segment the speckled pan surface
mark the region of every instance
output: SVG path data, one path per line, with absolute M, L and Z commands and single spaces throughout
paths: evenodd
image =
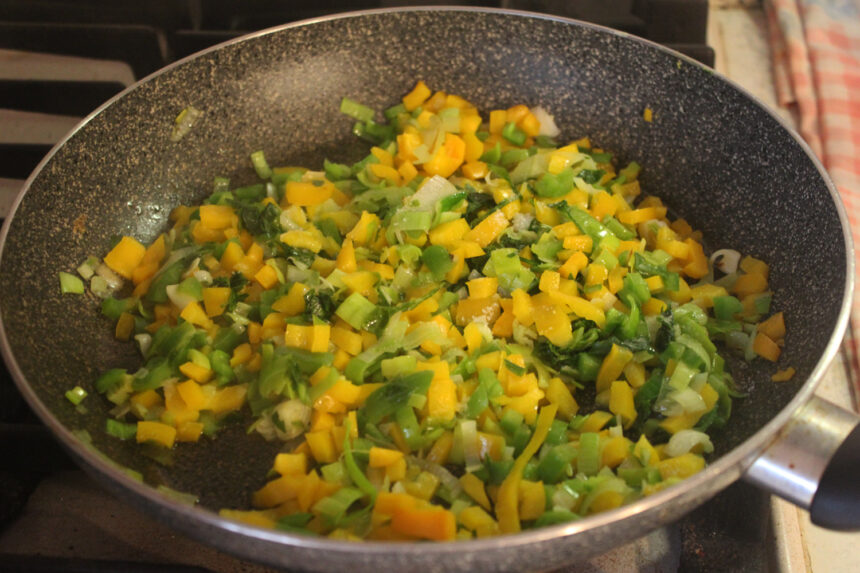
M 468 570 L 544 568 L 600 552 L 683 514 L 736 479 L 768 437 L 761 431 L 775 416 L 785 420 L 791 399 L 811 392 L 809 377 L 820 373 L 842 335 L 849 263 L 840 212 L 825 178 L 804 147 L 759 105 L 700 65 L 622 35 L 558 19 L 473 10 L 370 12 L 282 28 L 204 53 L 138 85 L 85 123 L 36 174 L 7 228 L 0 261 L 0 301 L 6 360 L 32 406 L 83 463 L 117 493 L 174 523 L 179 528 L 237 554 L 274 565 L 323 570 L 415 567 Z M 262 148 L 272 164 L 320 165 L 322 159 L 355 160 L 368 151 L 350 135 L 351 120 L 337 111 L 343 95 L 378 109 L 393 104 L 421 78 L 433 88 L 464 95 L 485 111 L 518 103 L 543 106 L 554 115 L 566 139 L 588 135 L 600 145 L 645 166 L 642 184 L 705 233 L 709 245 L 734 248 L 770 261 L 776 304 L 787 313 L 786 363 L 799 370 L 793 381 L 775 386 L 767 380 L 770 369 L 744 370 L 737 375 L 751 396 L 738 402 L 731 426 L 717 439 L 719 461 L 688 483 L 633 506 L 570 525 L 498 540 L 453 546 L 344 544 L 284 536 L 226 523 L 210 512 L 181 506 L 130 480 L 69 432 L 86 428 L 98 450 L 117 463 L 138 469 L 152 482 L 199 494 L 207 507 L 233 506 L 258 485 L 271 461 L 272 446 L 244 435 L 241 428 L 205 445 L 183 448 L 170 470 L 155 466 L 101 431 L 105 409 L 100 400 L 88 401 L 90 416 L 80 417 L 62 396 L 65 390 L 79 384 L 89 389 L 97 372 L 118 364 L 136 365 L 134 349 L 115 342 L 94 301 L 58 294 L 57 271 L 74 269 L 88 254 L 104 254 L 112 237 L 127 233 L 147 242 L 165 228 L 172 207 L 197 201 L 209 193 L 214 175 L 228 176 L 235 183 L 253 179 L 248 153 Z M 185 139 L 173 144 L 169 138 L 174 117 L 190 104 L 205 113 Z M 641 118 L 646 106 L 655 112 L 651 124 Z

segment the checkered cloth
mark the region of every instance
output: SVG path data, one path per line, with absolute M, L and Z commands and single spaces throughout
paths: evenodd
M 860 0 L 765 0 L 765 7 L 767 12 L 777 94 L 780 105 L 795 110 L 798 120 L 799 132 L 818 156 L 836 184 L 846 208 L 854 239 L 856 268 L 860 272 Z M 855 295 L 849 332 L 846 337 L 845 349 L 852 363 L 855 400 L 860 393 L 860 291 Z

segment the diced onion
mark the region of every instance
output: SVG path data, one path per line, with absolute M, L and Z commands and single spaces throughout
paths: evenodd
M 172 304 L 173 304 L 180 310 L 185 308 L 189 303 L 196 302 L 196 298 L 190 295 L 178 291 L 178 284 L 171 285 L 167 285 L 165 288 L 166 293 Z
M 170 139 L 174 142 L 177 142 L 183 138 L 191 129 L 198 119 L 202 116 L 203 112 L 197 109 L 192 106 L 188 106 L 180 112 L 175 121 Z
M 512 222 L 512 226 L 514 231 L 520 231 L 527 230 L 533 221 L 535 216 L 531 214 L 522 213 L 518 213 L 513 216 Z
M 292 219 L 290 211 L 288 209 L 281 212 L 279 218 L 279 222 L 282 229 L 286 231 L 293 230 L 300 230 L 303 228 L 299 225 Z
M 556 124 L 552 115 L 540 105 L 531 109 L 532 113 L 538 121 L 540 125 L 539 134 L 550 137 L 555 137 L 559 135 L 560 131 Z
M 587 513 L 588 509 L 593 501 L 601 494 L 608 491 L 613 491 L 623 496 L 629 493 L 631 489 L 623 479 L 615 477 L 607 477 L 607 479 L 596 486 L 584 499 L 580 507 L 580 512 L 583 514 Z
M 92 278 L 95 273 L 95 269 L 101 262 L 96 258 L 91 256 L 79 266 L 78 266 L 76 270 L 82 278 L 88 280 Z
M 708 435 L 700 431 L 689 429 L 685 429 L 677 432 L 671 437 L 664 450 L 665 454 L 670 457 L 676 457 L 687 453 L 700 444 L 704 453 L 710 453 L 714 450 L 713 445 Z
M 592 304 L 598 305 L 605 311 L 614 306 L 618 299 L 616 295 L 611 292 L 607 290 L 604 294 L 591 300 Z
M 480 456 L 480 446 L 477 431 L 477 424 L 475 420 L 465 420 L 460 423 L 460 428 L 462 436 L 464 460 L 465 460 L 465 468 L 467 472 L 476 471 L 482 467 Z
M 514 321 L 513 326 L 513 338 L 516 343 L 527 347 L 532 348 L 534 345 L 535 340 L 537 340 L 538 336 L 537 332 L 533 328 L 522 325 L 519 321 Z
M 123 284 L 123 279 L 106 265 L 103 263 L 96 268 L 96 274 L 105 280 L 108 288 L 114 291 L 120 289 Z
M 401 291 L 411 287 L 416 275 L 414 271 L 404 265 L 398 265 L 392 284 L 393 286 Z
M 727 274 L 736 273 L 741 256 L 741 255 L 738 251 L 730 249 L 721 249 L 714 252 L 710 258 L 710 263 L 724 273 Z
M 689 386 L 693 391 L 699 392 L 703 386 L 707 383 L 709 375 L 707 372 L 701 372 L 694 375 L 691 380 Z
M 300 400 L 294 399 L 279 403 L 270 415 L 261 417 L 254 426 L 255 430 L 263 436 L 266 440 L 271 441 L 278 439 L 285 441 L 292 439 L 303 433 L 310 423 L 311 413 L 311 408 Z M 273 420 L 274 415 L 278 417 L 284 428 L 282 431 Z
M 134 336 L 134 338 L 138 345 L 141 353 L 144 357 L 147 355 L 152 343 L 152 336 L 147 333 L 141 333 Z
M 196 278 L 203 286 L 209 285 L 213 282 L 213 278 L 211 274 L 207 271 L 201 269 L 197 269 L 193 274 L 194 278 Z
M 291 261 L 292 264 L 288 267 L 287 272 L 286 280 L 291 283 L 300 282 L 304 284 L 315 283 L 318 279 L 318 272 L 305 268 L 300 268 L 301 262 L 297 261 Z
M 706 409 L 706 405 L 701 395 L 696 391 L 690 388 L 686 388 L 670 394 L 670 398 L 682 407 L 685 413 L 695 413 L 702 412 Z
M 112 292 L 109 288 L 107 282 L 103 277 L 99 276 L 93 276 L 90 282 L 90 290 L 97 296 L 101 298 L 105 298 L 109 296 Z
M 575 492 L 565 487 L 556 487 L 552 497 L 552 510 L 563 510 L 572 511 L 579 497 Z
M 411 196 L 405 198 L 406 209 L 413 210 L 430 210 L 434 209 L 438 201 L 448 196 L 458 192 L 457 188 L 449 181 L 445 178 L 438 175 L 435 175 L 424 181 L 416 192 Z
M 458 497 L 463 491 L 462 486 L 457 478 L 449 471 L 444 467 L 436 463 L 414 456 L 407 456 L 407 461 L 412 464 L 433 475 L 439 479 L 441 484 L 447 488 L 454 498 Z
M 310 407 L 300 400 L 296 399 L 292 399 L 281 403 L 275 409 L 273 415 L 277 415 L 286 430 L 282 430 L 276 426 L 275 431 L 277 435 L 281 440 L 286 441 L 296 437 L 303 433 L 310 423 L 312 411 Z

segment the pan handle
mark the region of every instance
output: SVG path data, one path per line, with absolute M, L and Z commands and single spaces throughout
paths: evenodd
M 744 479 L 809 511 L 812 523 L 826 528 L 845 531 L 860 531 L 860 424 L 859 416 L 815 395 L 786 426 L 777 438 L 746 472 Z

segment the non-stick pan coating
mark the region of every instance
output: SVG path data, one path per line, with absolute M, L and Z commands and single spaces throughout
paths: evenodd
M 738 447 L 790 403 L 820 361 L 834 333 L 846 294 L 846 244 L 834 194 L 805 147 L 758 104 L 696 62 L 616 33 L 555 19 L 478 11 L 436 10 L 377 13 L 288 27 L 231 44 L 166 70 L 115 100 L 72 135 L 35 176 L 8 227 L 0 263 L 0 302 L 7 345 L 17 364 L 16 378 L 36 411 L 68 441 L 66 430 L 87 430 L 96 448 L 117 462 L 142 472 L 151 481 L 198 494 L 207 507 L 241 506 L 264 479 L 274 447 L 238 428 L 212 442 L 179 446 L 172 469 L 159 466 L 140 455 L 136 447 L 103 434 L 107 403 L 95 394 L 85 402 L 90 415 L 78 415 L 62 394 L 77 384 L 89 390 L 98 372 L 119 365 L 134 367 L 139 363 L 132 346 L 113 341 L 111 326 L 90 298 L 60 294 L 56 273 L 73 269 L 90 254 L 104 255 L 113 237 L 130 234 L 145 242 L 165 230 L 172 207 L 197 202 L 211 192 L 213 176 L 228 176 L 235 185 L 254 180 L 248 154 L 262 148 L 271 164 L 319 166 L 324 158 L 355 161 L 369 150 L 350 135 L 352 120 L 337 111 L 343 95 L 379 109 L 393 104 L 421 78 L 431 87 L 465 96 L 484 112 L 520 103 L 543 106 L 554 115 L 566 141 L 589 135 L 598 146 L 617 152 L 620 162 L 635 160 L 644 166 L 641 183 L 704 233 L 708 245 L 737 249 L 770 262 L 775 307 L 784 311 L 788 332 L 781 366 L 794 366 L 798 375 L 779 385 L 768 380 L 775 367 L 765 363 L 735 371 L 749 397 L 738 401 L 730 425 L 714 438 L 718 455 Z M 189 134 L 176 144 L 169 140 L 174 118 L 189 104 L 205 112 Z M 670 519 L 699 501 L 685 503 L 661 513 Z M 565 556 L 584 555 L 587 550 L 572 543 Z M 623 535 L 638 533 L 637 526 L 616 526 Z M 645 108 L 653 110 L 653 122 L 642 119 Z

